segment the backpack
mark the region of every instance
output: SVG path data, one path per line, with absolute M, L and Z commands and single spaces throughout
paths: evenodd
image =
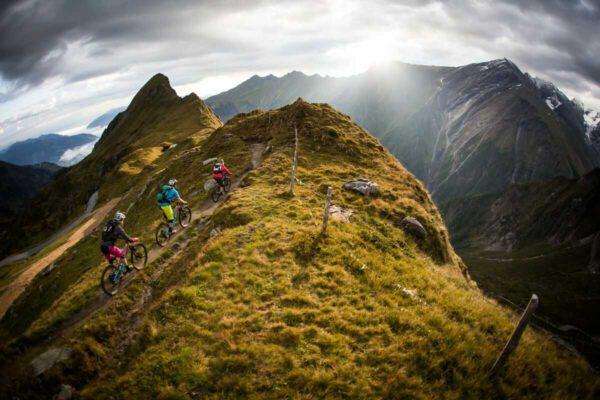
M 156 199 L 159 204 L 168 202 L 167 199 L 166 191 L 167 191 L 169 187 L 167 186 L 161 186 L 159 189 L 159 191 L 156 196 Z
M 115 240 L 115 234 L 114 232 L 117 222 L 113 220 L 111 220 L 107 222 L 102 231 L 102 235 L 101 237 L 103 242 L 114 242 Z

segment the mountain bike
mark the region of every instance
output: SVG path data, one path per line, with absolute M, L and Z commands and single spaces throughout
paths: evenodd
M 174 213 L 175 219 L 182 228 L 189 226 L 192 216 L 192 212 L 187 204 L 180 204 L 175 207 Z M 174 233 L 165 218 L 165 221 L 161 222 L 158 227 L 155 233 L 155 238 L 156 242 L 159 246 L 164 247 Z
M 132 271 L 132 267 L 139 271 L 144 268 L 147 262 L 147 250 L 144 244 L 136 242 L 127 245 L 125 249 L 125 254 L 124 259 L 126 259 L 129 253 L 131 263 L 130 265 L 126 264 L 120 259 L 112 258 L 108 265 L 104 270 L 101 277 L 101 286 L 104 292 L 112 296 L 116 294 L 126 275 Z
M 223 179 L 223 184 L 222 188 L 219 184 L 216 184 L 212 191 L 211 195 L 212 199 L 215 203 L 219 201 L 220 197 L 228 193 L 231 188 L 231 181 L 228 175 L 226 175 Z

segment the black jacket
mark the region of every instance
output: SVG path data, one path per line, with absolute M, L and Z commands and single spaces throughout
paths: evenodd
M 129 243 L 133 241 L 126 233 L 122 227 L 119 222 L 113 219 L 106 224 L 103 230 L 102 235 L 102 240 L 103 244 L 114 245 L 118 239 L 122 239 Z

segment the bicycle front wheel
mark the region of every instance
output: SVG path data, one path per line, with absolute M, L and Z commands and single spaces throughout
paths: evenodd
M 104 270 L 101 277 L 101 286 L 104 292 L 112 296 L 116 294 L 121 283 L 123 277 L 120 275 L 118 266 L 110 264 Z
M 184 206 L 180 208 L 179 213 L 179 223 L 182 228 L 188 227 L 191 221 L 192 215 L 191 209 L 188 206 Z
M 141 270 L 146 266 L 147 260 L 147 250 L 144 244 L 138 243 L 130 247 L 130 253 L 131 265 L 137 270 Z
M 231 181 L 229 177 L 225 177 L 224 182 L 224 190 L 225 192 L 229 192 L 231 188 Z
M 213 189 L 212 194 L 212 199 L 214 203 L 218 202 L 220 197 L 221 197 L 221 191 L 219 186 L 217 186 Z

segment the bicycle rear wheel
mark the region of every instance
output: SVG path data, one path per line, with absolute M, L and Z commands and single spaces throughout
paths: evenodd
M 170 238 L 170 229 L 168 224 L 163 222 L 163 223 L 159 224 L 155 234 L 155 238 L 156 242 L 160 247 L 164 247 L 167 243 Z
M 187 227 L 190 223 L 191 222 L 192 214 L 191 209 L 187 206 L 182 206 L 179 211 L 178 219 L 179 221 L 180 226 L 183 228 Z
M 141 270 L 146 266 L 147 260 L 147 250 L 144 244 L 138 243 L 130 247 L 130 255 L 131 265 L 137 270 Z
M 101 277 L 101 286 L 104 292 L 111 296 L 116 294 L 123 278 L 118 271 L 119 267 L 110 263 L 104 270 Z

